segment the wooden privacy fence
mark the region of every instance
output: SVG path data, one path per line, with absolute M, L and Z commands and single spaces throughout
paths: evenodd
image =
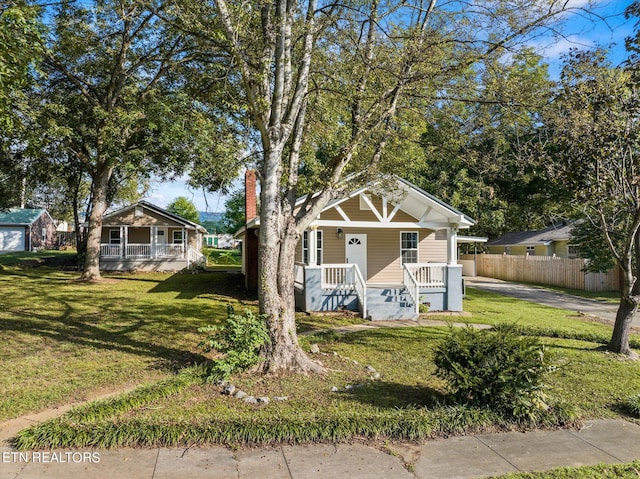
M 586 273 L 584 269 L 586 259 L 569 259 L 552 256 L 525 256 L 498 254 L 477 254 L 475 258 L 477 275 L 510 281 L 534 283 L 588 291 L 611 291 L 620 290 L 620 276 L 617 268 L 605 273 Z M 474 255 L 461 255 L 460 259 L 474 260 Z

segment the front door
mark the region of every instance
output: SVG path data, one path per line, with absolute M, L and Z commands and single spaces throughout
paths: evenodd
M 346 263 L 355 264 L 357 265 L 365 281 L 367 280 L 367 234 L 346 234 L 345 237 L 346 244 L 345 248 L 346 254 Z

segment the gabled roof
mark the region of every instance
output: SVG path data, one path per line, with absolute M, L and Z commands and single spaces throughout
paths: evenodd
M 133 209 L 138 206 L 149 209 L 155 213 L 166 217 L 188 228 L 196 230 L 207 234 L 207 231 L 204 227 L 200 225 L 168 211 L 158 206 L 143 200 L 142 200 L 124 207 L 105 215 L 103 219 L 107 219 L 113 216 L 116 216 L 126 211 Z
M 32 224 L 42 215 L 46 213 L 48 215 L 45 209 L 34 209 L 26 208 L 22 209 L 18 208 L 12 208 L 5 211 L 0 211 L 0 225 L 15 225 L 28 226 Z
M 454 225 L 460 228 L 470 228 L 476 221 L 439 199 L 406 180 L 396 175 L 392 175 L 384 179 L 373 181 L 366 185 L 362 186 L 339 198 L 329 202 L 322 212 L 338 207 L 344 202 L 361 194 L 368 192 L 386 198 L 390 204 L 416 219 L 416 224 L 426 228 L 437 229 Z M 259 226 L 259 218 L 257 217 L 248 223 L 247 228 L 255 228 Z M 304 196 L 296 200 L 296 206 L 302 205 L 308 197 Z M 322 220 L 317 219 L 315 223 L 321 224 Z M 382 186 L 390 186 L 384 190 Z
M 539 230 L 514 232 L 508 233 L 502 236 L 487 242 L 487 246 L 508 246 L 531 245 L 549 245 L 555 241 L 566 241 L 570 239 L 573 226 L 573 222 L 563 222 L 553 224 L 546 228 Z

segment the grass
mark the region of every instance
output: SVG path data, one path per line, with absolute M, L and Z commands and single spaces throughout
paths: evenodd
M 78 408 L 66 415 L 21 432 L 17 445 L 23 448 L 56 446 L 63 447 L 201 444 L 210 443 L 234 444 L 390 438 L 414 439 L 500 429 L 569 424 L 576 418 L 625 417 L 624 401 L 640 394 L 640 363 L 627 361 L 598 349 L 611 332 L 611 327 L 551 308 L 470 288 L 464 307 L 473 313 L 470 321 L 497 325 L 515 322 L 528 334 L 537 333 L 556 358 L 557 370 L 548 380 L 548 394 L 559 404 L 571 403 L 572 407 L 554 409 L 546 420 L 537 424 L 515 424 L 488 411 L 447 404 L 447 385 L 434 375 L 433 350 L 448 333 L 446 322 L 440 327 L 378 329 L 344 334 L 327 334 L 325 328 L 362 322 L 349 314 L 298 315 L 301 344 L 307 349 L 316 342 L 322 352 L 315 356 L 328 368 L 325 376 L 282 375 L 265 377 L 246 374 L 233 377 L 233 385 L 254 396 L 287 396 L 287 400 L 254 405 L 221 394 L 221 387 L 204 382 L 198 368 L 176 373 L 190 365 L 208 360 L 196 347 L 201 338 L 196 327 L 225 319 L 227 303 L 239 310 L 257 307 L 254 300 L 243 295 L 238 276 L 218 273 L 109 275 L 104 283 L 92 285 L 76 283 L 77 274 L 43 266 L 29 267 L 26 259 L 0 257 L 0 288 L 3 292 L 0 314 L 0 339 L 7 346 L 0 360 L 4 374 L 0 379 L 0 420 L 85 397 L 98 390 L 145 382 L 145 386 L 123 396 Z M 376 381 L 364 366 L 371 365 L 382 377 Z
M 196 328 L 226 318 L 226 304 L 238 306 L 245 302 L 240 282 L 230 282 L 229 276 L 217 273 L 191 274 L 165 274 L 105 275 L 105 283 L 87 284 L 76 282 L 78 274 L 39 265 L 44 254 L 0 255 L 0 341 L 4 345 L 0 363 L 3 373 L 0 377 L 0 421 L 57 405 L 83 399 L 96 392 L 166 378 L 184 366 L 206 360 L 197 348 L 199 338 Z M 48 256 L 60 258 L 62 256 L 47 252 Z
M 597 292 L 573 289 L 550 285 L 545 285 L 534 283 L 522 283 L 532 286 L 551 290 L 580 297 L 602 301 L 614 304 L 618 304 L 620 301 L 620 291 L 609 291 Z
M 593 466 L 580 467 L 576 468 L 559 468 L 544 472 L 531 472 L 511 473 L 506 475 L 496 476 L 489 479 L 589 479 L 637 479 L 640 475 L 640 461 L 636 461 L 631 463 L 621 464 L 601 464 Z
M 241 267 L 242 258 L 240 250 L 234 249 L 205 248 L 202 250 L 207 258 L 207 265 L 212 266 L 237 267 L 237 268 Z

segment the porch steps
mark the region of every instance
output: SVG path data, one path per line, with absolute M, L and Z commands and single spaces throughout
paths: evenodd
M 392 286 L 387 287 L 367 286 L 367 314 L 371 320 L 398 320 L 417 319 L 419 315 L 415 313 L 415 305 L 408 292 L 404 287 Z

